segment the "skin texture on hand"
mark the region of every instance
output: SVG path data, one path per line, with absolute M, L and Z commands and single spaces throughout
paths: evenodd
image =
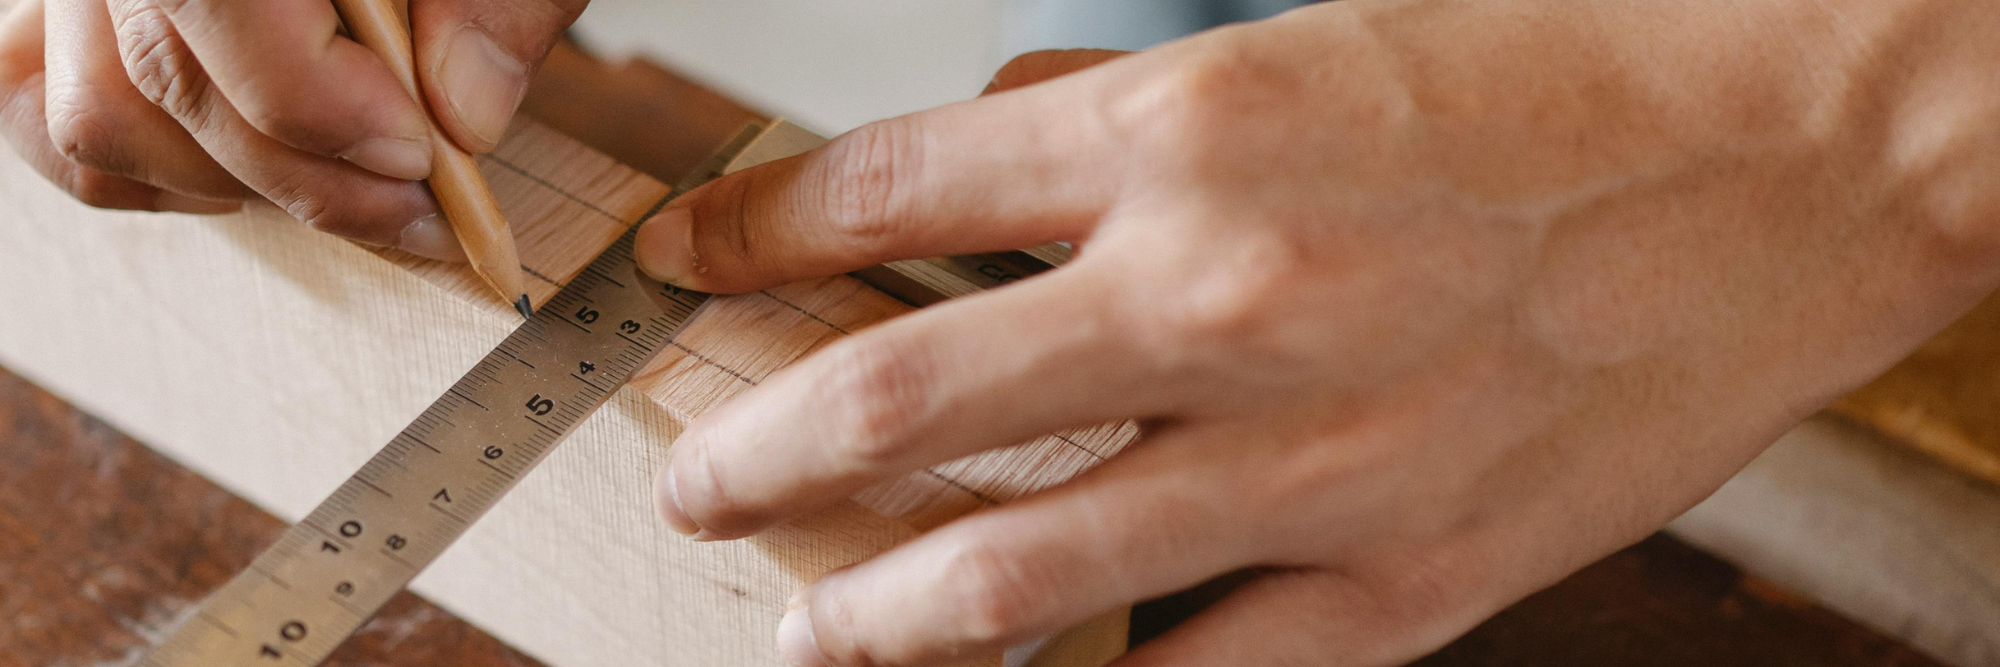
M 1213 32 L 1028 86 L 1106 58 L 1105 54 L 1042 54 L 998 76 L 995 95 L 860 128 L 818 151 L 727 177 L 683 198 L 641 229 L 639 259 L 650 273 L 693 290 L 738 292 L 896 259 L 1078 242 L 1078 260 L 1046 275 L 921 311 L 835 344 L 691 424 L 675 445 L 658 494 L 665 520 L 700 539 L 736 539 L 921 467 L 1061 429 L 1130 417 L 1144 425 L 1142 441 L 1071 483 L 954 522 L 804 589 L 778 636 L 785 658 L 801 665 L 930 665 L 1033 638 L 1114 608 L 1249 567 L 1260 575 L 1215 607 L 1121 660 L 1119 666 L 1395 665 L 1421 656 L 1514 601 L 1651 532 L 1707 495 L 1797 420 L 1891 364 L 2000 281 L 2000 88 L 1991 79 L 2000 15 L 1978 0 L 1699 0 L 1671 3 L 1349 1 Z
M 343 35 L 335 7 L 323 0 L 27 0 L 8 17 L 0 45 L 0 131 L 35 168 L 85 203 L 100 207 L 209 213 L 236 210 L 244 199 L 266 198 L 313 227 L 374 245 L 392 246 L 437 259 L 463 260 L 463 254 L 422 179 L 429 174 L 431 120 L 468 151 L 491 151 L 518 105 L 534 68 L 584 5 L 585 0 L 416 0 L 408 5 L 416 45 L 417 77 L 431 108 L 420 107 L 377 55 Z

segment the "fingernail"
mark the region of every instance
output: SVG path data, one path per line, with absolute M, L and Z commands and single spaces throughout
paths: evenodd
M 658 503 L 658 511 L 662 519 L 672 530 L 683 535 L 693 537 L 700 531 L 700 527 L 683 511 L 671 467 L 662 474 Z
M 780 622 L 777 629 L 777 644 L 780 656 L 791 667 L 827 667 L 827 662 L 818 648 L 811 624 L 809 612 L 802 603 L 791 606 Z
M 158 210 L 204 215 L 215 215 L 236 212 L 242 209 L 242 201 L 216 200 L 204 199 L 172 192 L 163 192 L 155 199 L 155 206 Z
M 401 250 L 424 257 L 442 261 L 462 263 L 467 261 L 462 245 L 444 217 L 438 213 L 433 213 L 418 218 L 404 227 L 400 234 L 398 246 Z
M 378 137 L 365 140 L 341 154 L 340 158 L 370 171 L 386 176 L 403 180 L 421 180 L 430 174 L 431 150 L 428 138 L 418 139 L 391 137 Z
M 505 51 L 483 30 L 466 25 L 453 36 L 440 67 L 440 78 L 445 90 L 449 107 L 463 125 L 486 145 L 484 149 L 490 150 L 503 136 L 510 119 L 525 93 L 527 83 L 526 66 Z
M 642 227 L 635 240 L 635 257 L 641 269 L 655 279 L 680 286 L 694 271 L 695 255 L 692 249 L 692 214 L 690 209 L 682 207 L 663 210 Z

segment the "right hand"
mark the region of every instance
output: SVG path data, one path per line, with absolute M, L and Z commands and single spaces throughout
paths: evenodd
M 429 125 L 424 113 L 377 55 L 342 34 L 339 13 L 325 0 L 25 0 L 0 23 L 0 131 L 36 170 L 86 204 L 107 208 L 216 214 L 236 210 L 245 199 L 266 198 L 315 228 L 372 245 L 391 246 L 438 259 L 463 259 L 458 244 L 424 183 L 430 167 Z M 415 0 L 410 3 L 419 84 L 440 127 L 463 148 L 476 153 L 492 150 L 525 93 L 530 75 L 588 0 Z

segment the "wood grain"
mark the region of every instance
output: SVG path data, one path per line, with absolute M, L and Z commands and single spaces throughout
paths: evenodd
M 0 368 L 0 667 L 75 667 L 131 664 L 153 642 L 191 614 L 196 602 L 243 567 L 284 529 L 284 523 Z M 531 659 L 410 593 L 399 595 L 324 664 L 330 667 L 416 667 L 426 665 L 537 667 Z
M 524 309 L 524 280 L 516 243 L 475 158 L 453 141 L 431 116 L 429 109 L 443 107 L 430 105 L 418 85 L 406 0 L 334 0 L 349 35 L 379 56 L 425 116 L 431 148 L 431 167 L 427 184 L 462 247 L 471 269 L 493 288 L 502 302 Z
M 467 271 L 387 251 L 369 251 L 304 229 L 267 206 L 216 219 L 106 212 L 80 207 L 11 159 L 0 160 L 0 198 L 12 216 L 0 229 L 0 282 L 36 287 L 0 292 L 0 311 L 29 315 L 0 319 L 1 361 L 282 518 L 298 518 L 504 335 L 517 318 Z M 920 527 L 1051 484 L 1115 451 L 1130 434 L 1111 427 L 1050 438 L 918 473 L 759 539 L 731 544 L 694 544 L 669 533 L 650 514 L 651 478 L 682 423 L 790 361 L 907 308 L 848 277 L 836 277 L 722 300 L 707 318 L 732 325 L 690 332 L 683 351 L 662 356 L 636 385 L 621 393 L 415 585 L 418 591 L 553 665 L 776 665 L 768 635 L 792 590 L 833 567 L 859 560 L 915 536 Z M 661 183 L 535 123 L 521 123 L 482 166 L 523 243 L 523 263 L 541 277 L 530 291 L 541 302 L 666 191 Z
M 192 602 L 244 565 L 283 529 L 284 523 L 0 368 L 0 583 L 0 667 L 75 667 L 129 664 L 147 644 L 189 612 Z M 1658 536 L 1607 558 L 1551 589 L 1527 599 L 1417 665 L 1421 667 L 1544 666 L 1548 667 L 1653 666 L 1930 667 L 1936 663 L 1665 536 Z M 331 667 L 450 665 L 461 667 L 538 667 L 538 663 L 412 594 L 400 596 L 328 661 Z M 1141 607 L 1134 626 L 1139 639 L 1154 636 L 1199 607 L 1198 594 Z
M 1621 667 L 1836 667 L 1841 666 L 1930 667 L 1942 665 L 1915 651 L 1866 630 L 1801 598 L 1660 534 L 1591 566 L 1555 587 L 1524 600 L 1414 667 L 1512 667 L 1526 665 L 1615 665 Z
M 1994 294 L 1875 381 L 1837 401 L 1833 409 L 2000 489 L 2000 293 Z
M 0 230 L 0 275 L 28 283 L 96 263 L 91 273 L 61 279 L 57 288 L 8 295 L 5 307 L 16 312 L 67 312 L 57 323 L 12 319 L 0 323 L 0 357 L 274 513 L 295 520 L 519 321 L 469 270 L 388 251 L 369 251 L 303 229 L 269 206 L 211 220 L 98 211 L 80 207 L 9 161 L 0 192 L 22 215 Z M 685 421 L 835 339 L 909 309 L 845 275 L 717 300 L 670 354 L 663 354 L 414 585 L 420 591 L 552 664 L 775 664 L 769 635 L 793 590 L 831 569 L 862 559 L 916 536 L 919 527 L 1059 481 L 1113 451 L 1129 433 L 1111 429 L 1082 430 L 932 469 L 867 495 L 868 506 L 908 520 L 898 522 L 851 502 L 756 540 L 724 545 L 699 545 L 666 532 L 650 511 L 651 476 Z M 616 236 L 660 202 L 668 187 L 531 122 L 522 121 L 481 165 L 521 243 L 523 265 L 540 280 L 530 295 L 542 302 Z M 1071 645 L 1099 664 L 1122 648 L 1122 626 L 1100 628 L 1096 641 Z

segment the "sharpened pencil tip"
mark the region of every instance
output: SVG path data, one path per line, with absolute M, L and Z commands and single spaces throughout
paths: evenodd
M 524 294 L 518 298 L 514 304 L 518 312 L 522 315 L 524 319 L 531 319 L 533 314 L 533 309 L 528 296 Z

